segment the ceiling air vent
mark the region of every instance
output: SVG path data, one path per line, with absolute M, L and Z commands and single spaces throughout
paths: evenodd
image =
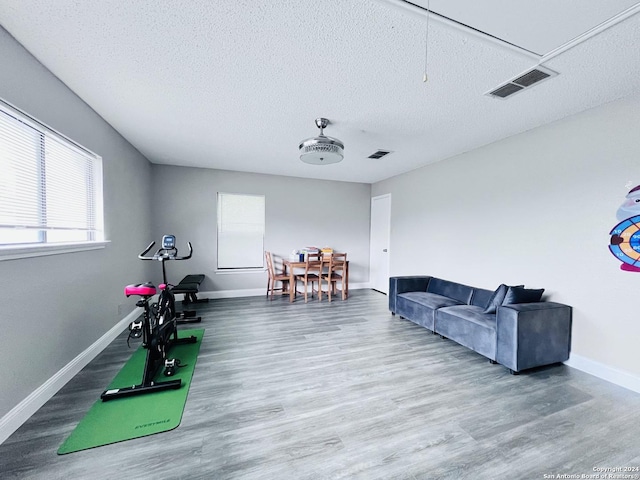
M 533 69 L 513 80 L 512 79 L 512 83 L 525 87 L 528 87 L 547 78 L 551 76 L 550 74 L 541 70 L 537 69 Z
M 378 159 L 383 157 L 389 154 L 389 153 L 393 153 L 391 151 L 381 150 L 377 150 L 377 151 L 367 157 L 367 158 L 374 159 Z
M 501 98 L 505 98 L 523 89 L 524 88 L 515 84 L 509 83 L 496 89 L 490 93 L 490 95 L 499 97 Z
M 484 94 L 486 95 L 503 99 L 528 88 L 546 79 L 557 75 L 557 72 L 538 66 L 523 73 L 494 89 Z

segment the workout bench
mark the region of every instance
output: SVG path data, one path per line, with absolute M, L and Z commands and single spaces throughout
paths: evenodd
M 199 287 L 205 278 L 205 274 L 192 274 L 184 277 L 179 284 L 172 288 L 172 292 L 175 294 L 184 294 L 183 304 L 188 303 L 205 303 L 209 301 L 209 299 L 198 299 L 197 294 L 199 291 Z
M 172 294 L 183 294 L 185 299 L 181 300 L 183 304 L 196 303 L 206 303 L 210 300 L 208 298 L 200 299 L 196 298 L 199 291 L 199 287 L 205 278 L 205 274 L 192 274 L 186 276 L 174 287 L 172 289 Z M 201 321 L 201 317 L 196 317 L 196 311 L 185 311 L 178 313 L 179 323 L 193 323 Z

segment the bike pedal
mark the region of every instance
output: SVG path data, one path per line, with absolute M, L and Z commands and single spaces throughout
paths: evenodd
M 130 336 L 134 338 L 138 338 L 142 336 L 142 321 L 133 321 L 129 326 L 130 332 Z
M 174 367 L 179 367 L 180 365 L 180 360 L 175 358 L 173 359 L 166 359 L 165 362 L 165 368 Z

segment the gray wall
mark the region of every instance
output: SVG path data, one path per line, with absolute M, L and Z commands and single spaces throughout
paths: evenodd
M 106 237 L 111 243 L 102 250 L 0 262 L 1 301 L 0 318 L 0 349 L 5 363 L 0 375 L 0 418 L 88 347 L 134 308 L 134 301 L 125 299 L 121 288 L 127 284 L 143 280 L 148 276 L 146 266 L 135 257 L 152 233 L 149 217 L 150 180 L 151 170 L 149 162 L 79 98 L 46 69 L 0 27 L 0 97 L 102 156 L 104 185 L 104 205 Z
M 640 185 L 640 97 L 636 96 L 599 107 L 444 161 L 376 184 L 372 188 L 373 195 L 392 192 L 391 275 L 428 274 L 494 290 L 501 282 L 546 288 L 547 299 L 574 306 L 573 353 L 610 368 L 640 375 L 637 343 L 640 333 L 638 298 L 640 290 L 640 273 L 621 272 L 619 263 L 608 250 L 610 229 L 617 224 L 616 211 L 630 189 L 625 184 Z
M 194 253 L 192 260 L 167 264 L 169 280 L 177 282 L 187 273 L 204 273 L 207 277 L 201 288 L 202 291 L 230 291 L 254 289 L 266 290 L 266 273 L 216 274 L 216 192 L 255 194 L 265 194 L 266 217 L 265 248 L 280 256 L 288 256 L 292 250 L 310 246 L 330 246 L 336 250 L 347 252 L 350 263 L 350 283 L 369 283 L 369 242 L 370 184 L 318 180 L 208 169 L 154 165 L 152 171 L 154 189 L 153 200 L 153 223 L 154 239 L 158 242 L 164 233 L 176 234 L 181 253 L 187 241 L 192 241 Z M 159 265 L 154 280 L 161 277 Z

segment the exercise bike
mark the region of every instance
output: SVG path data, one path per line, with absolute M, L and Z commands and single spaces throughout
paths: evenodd
M 160 366 L 164 366 L 164 376 L 173 376 L 181 365 L 179 359 L 167 357 L 173 345 L 195 343 L 198 339 L 194 336 L 183 338 L 178 338 L 177 331 L 177 317 L 175 309 L 175 299 L 170 287 L 165 283 L 159 285 L 160 292 L 157 303 L 151 303 L 152 298 L 156 295 L 157 289 L 151 282 L 140 284 L 133 284 L 125 287 L 124 292 L 126 296 L 136 295 L 141 297 L 135 305 L 143 308 L 143 319 L 132 322 L 129 326 L 128 344 L 130 338 L 142 338 L 142 345 L 147 351 L 146 359 L 141 383 L 136 385 L 106 390 L 101 395 L 102 401 L 172 389 L 180 389 L 182 380 L 178 379 L 159 382 L 153 382 Z M 175 235 L 164 235 L 162 247 L 151 257 L 146 256 L 156 243 L 154 241 L 137 257 L 142 260 L 156 260 L 162 262 L 164 279 L 164 262 L 168 260 L 185 260 L 192 257 L 192 245 L 188 242 L 189 254 L 182 257 L 178 256 L 178 251 L 175 245 Z
M 143 260 L 156 260 L 161 261 L 162 265 L 163 284 L 170 288 L 175 297 L 176 285 L 170 284 L 167 280 L 165 261 L 172 260 L 186 260 L 191 258 L 192 254 L 192 250 L 191 243 L 187 241 L 189 249 L 189 255 L 182 257 L 177 256 L 178 251 L 175 245 L 176 240 L 174 235 L 164 235 L 162 240 L 163 244 L 162 248 L 157 251 L 152 257 L 143 257 L 155 243 L 152 243 L 144 253 L 139 258 Z M 175 313 L 177 324 L 201 323 L 201 318 L 194 310 L 184 310 L 180 312 L 176 311 Z M 191 294 L 195 299 L 195 294 Z M 208 298 L 202 301 L 208 301 Z

